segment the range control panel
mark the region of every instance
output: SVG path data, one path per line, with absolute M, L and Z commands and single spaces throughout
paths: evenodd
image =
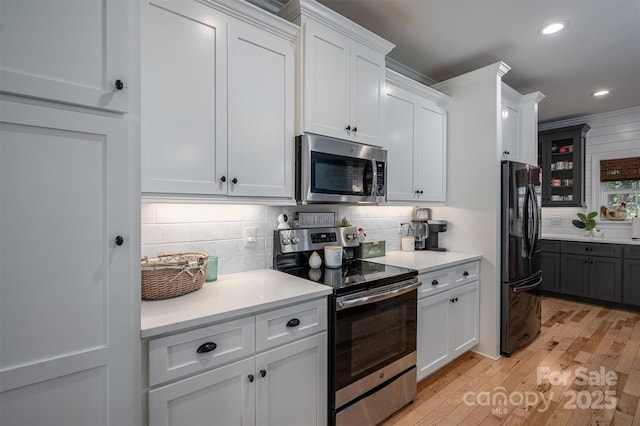
M 321 250 L 327 245 L 338 245 L 344 247 L 354 247 L 359 245 L 357 237 L 357 229 L 354 227 L 338 227 L 336 228 L 309 228 L 282 230 L 275 231 L 274 239 L 274 243 L 277 241 L 281 253 L 290 253 L 314 250 Z

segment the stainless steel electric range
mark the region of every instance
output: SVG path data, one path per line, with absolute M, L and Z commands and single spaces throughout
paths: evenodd
M 416 394 L 416 337 L 418 273 L 414 270 L 355 259 L 355 248 L 359 245 L 355 227 L 279 230 L 274 232 L 274 269 L 333 287 L 333 296 L 329 298 L 329 416 L 332 425 L 375 425 L 414 399 Z M 343 247 L 343 267 L 333 269 L 322 267 L 314 269 L 308 265 L 309 256 L 315 251 L 322 257 L 324 245 L 339 245 Z

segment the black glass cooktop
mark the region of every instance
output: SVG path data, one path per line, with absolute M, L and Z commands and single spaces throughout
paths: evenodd
M 351 260 L 340 268 L 333 269 L 322 266 L 321 268 L 310 268 L 309 265 L 280 269 L 280 271 L 302 278 L 319 283 L 328 285 L 333 287 L 335 293 L 340 295 L 402 281 L 417 276 L 417 271 L 412 269 L 381 264 L 363 260 Z

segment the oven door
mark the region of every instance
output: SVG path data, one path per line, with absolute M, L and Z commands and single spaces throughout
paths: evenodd
M 417 310 L 417 292 L 420 282 L 415 278 L 411 280 L 378 288 L 368 292 L 336 298 L 334 387 L 335 393 L 334 409 L 337 409 L 372 389 L 391 379 L 415 365 Z

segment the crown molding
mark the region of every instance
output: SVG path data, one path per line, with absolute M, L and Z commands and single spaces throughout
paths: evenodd
M 387 68 L 392 70 L 411 79 L 421 83 L 425 85 L 430 86 L 436 84 L 437 82 L 429 77 L 387 56 L 386 60 L 386 64 Z
M 635 114 L 640 115 L 640 106 L 626 109 L 580 117 L 543 123 L 538 125 L 538 130 L 541 131 L 583 124 L 587 122 L 602 119 L 604 119 L 622 114 Z
M 435 89 L 447 93 L 452 87 L 458 87 L 473 83 L 490 78 L 498 77 L 501 78 L 512 68 L 505 63 L 501 61 L 478 69 L 436 84 L 432 86 Z
M 430 87 L 423 84 L 397 72 L 397 71 L 387 68 L 386 73 L 386 82 L 416 95 L 432 101 L 433 102 L 445 108 L 451 103 L 451 97 Z

